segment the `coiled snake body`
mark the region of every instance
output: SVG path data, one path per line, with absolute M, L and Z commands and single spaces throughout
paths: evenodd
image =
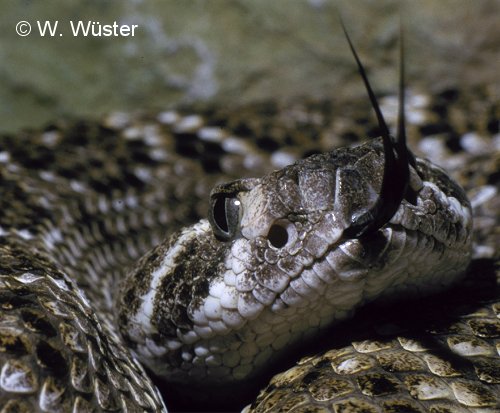
M 241 119 L 211 110 L 195 115 L 176 111 L 163 112 L 154 117 L 113 114 L 100 121 L 52 125 L 41 131 L 0 138 L 0 412 L 155 411 L 165 409 L 163 398 L 137 359 L 153 374 L 176 388 L 222 390 L 232 382 L 247 383 L 289 345 L 305 340 L 332 323 L 347 318 L 357 306 L 376 298 L 431 293 L 452 284 L 464 274 L 471 254 L 472 220 L 470 206 L 463 190 L 441 169 L 424 159 L 409 160 L 408 183 L 390 216 L 375 228 L 362 232 L 382 213 L 374 208 L 383 192 L 387 152 L 380 138 L 356 147 L 313 155 L 290 166 L 282 167 L 299 156 L 293 134 L 283 133 L 291 147 L 277 146 L 262 134 L 259 143 L 271 149 L 257 149 L 249 138 L 235 136 L 231 131 L 241 129 Z M 392 331 L 383 339 L 368 337 L 303 360 L 291 370 L 276 377 L 247 411 L 277 411 L 393 412 L 400 411 L 499 411 L 498 314 L 500 307 L 494 295 L 455 321 L 417 336 Z M 317 119 L 333 118 L 327 106 L 283 110 L 267 104 L 265 111 L 279 124 L 293 123 L 285 132 L 303 127 L 326 129 Z M 230 179 L 254 174 L 256 169 L 269 174 L 261 178 Z

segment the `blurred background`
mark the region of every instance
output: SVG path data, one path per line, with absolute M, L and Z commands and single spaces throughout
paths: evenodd
M 69 0 L 47 1 L 23 0 L 14 1 L 0 0 L 0 132 L 10 132 L 27 127 L 40 127 L 58 117 L 96 117 L 111 111 L 158 110 L 199 101 L 214 101 L 225 106 L 269 99 L 289 100 L 304 97 L 323 98 L 365 95 L 338 21 L 337 8 L 341 11 L 352 38 L 369 70 L 370 77 L 379 93 L 396 92 L 400 9 L 404 20 L 408 82 L 414 88 L 432 92 L 449 87 L 473 87 L 478 84 L 495 84 L 500 66 L 500 2 L 496 0 L 420 0 L 416 1 L 378 0 L 335 1 L 329 0 L 193 0 L 189 1 L 163 0 Z M 72 37 L 69 21 L 97 21 L 103 24 L 119 24 L 138 25 L 134 37 Z M 64 36 L 39 36 L 37 22 L 59 22 L 58 31 Z M 24 38 L 16 34 L 16 24 L 23 19 L 32 25 L 32 33 Z

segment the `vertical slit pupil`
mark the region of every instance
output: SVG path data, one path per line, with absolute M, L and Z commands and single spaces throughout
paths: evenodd
M 216 199 L 214 204 L 213 211 L 214 220 L 221 230 L 228 233 L 228 224 L 226 214 L 226 197 L 220 197 Z

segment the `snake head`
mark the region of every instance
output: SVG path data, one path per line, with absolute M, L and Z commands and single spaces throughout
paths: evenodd
M 380 138 L 354 148 L 341 148 L 328 153 L 313 155 L 261 178 L 239 180 L 217 186 L 211 193 L 209 217 L 175 234 L 144 257 L 129 275 L 121 295 L 119 322 L 122 333 L 141 358 L 155 373 L 172 381 L 192 381 L 219 383 L 249 378 L 264 363 L 286 345 L 294 342 L 336 319 L 345 318 L 368 294 L 363 286 L 371 270 L 381 268 L 393 259 L 386 253 L 389 241 L 395 250 L 405 242 L 389 232 L 373 242 L 373 235 L 367 234 L 362 237 L 372 241 L 363 242 L 345 236 L 345 232 L 359 216 L 365 216 L 377 201 L 383 181 L 384 145 Z M 267 331 L 270 327 L 280 330 L 278 336 Z
M 218 385 L 250 378 L 286 347 L 349 315 L 361 304 L 396 291 L 441 288 L 456 279 L 469 260 L 471 227 L 469 206 L 463 193 L 442 171 L 422 160 L 417 160 L 416 169 L 410 166 L 410 173 L 421 181 L 415 204 L 403 199 L 394 216 L 376 231 L 354 238 L 345 235 L 353 223 L 373 209 L 383 185 L 385 156 L 383 140 L 379 138 L 354 148 L 341 148 L 328 153 L 313 155 L 261 178 L 240 180 L 217 186 L 212 192 L 210 217 L 174 234 L 144 257 L 130 273 L 122 290 L 118 317 L 121 333 L 142 360 L 154 373 L 171 381 Z

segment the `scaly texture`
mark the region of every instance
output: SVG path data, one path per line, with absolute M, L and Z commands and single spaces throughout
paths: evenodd
M 163 399 L 169 403 L 169 387 L 162 397 L 129 347 L 154 371 L 176 381 L 194 380 L 193 388 L 202 384 L 208 368 L 197 368 L 188 374 L 196 357 L 213 362 L 223 380 L 252 376 L 254 367 L 264 364 L 272 352 L 316 327 L 345 317 L 355 305 L 375 298 L 384 284 L 362 282 L 371 261 L 364 261 L 361 241 L 352 240 L 339 247 L 334 239 L 322 246 L 314 236 L 327 228 L 320 206 L 343 194 L 348 201 L 336 211 L 345 221 L 372 200 L 369 188 L 376 192 L 380 184 L 380 145 L 375 142 L 362 147 L 309 158 L 306 168 L 288 167 L 261 180 L 244 180 L 235 186 L 219 185 L 216 194 L 245 189 L 243 229 L 256 243 L 234 247 L 229 263 L 227 245 L 214 238 L 209 223 L 202 219 L 191 231 L 179 229 L 206 216 L 211 187 L 231 179 L 266 174 L 312 152 L 325 151 L 335 135 L 339 146 L 364 135 L 355 122 L 370 115 L 365 105 L 347 105 L 348 116 L 340 117 L 331 104 L 279 106 L 270 104 L 231 111 L 202 109 L 196 114 L 168 111 L 154 117 L 113 114 L 100 121 L 50 125 L 43 131 L 0 137 L 0 303 L 0 411 L 155 411 L 164 410 Z M 287 407 L 352 411 L 356 405 L 377 411 L 397 411 L 400 400 L 424 410 L 447 405 L 454 411 L 475 406 L 498 410 L 499 379 L 496 374 L 498 329 L 496 283 L 488 307 L 472 301 L 476 311 L 457 326 L 444 323 L 437 333 L 457 356 L 479 361 L 472 365 L 451 364 L 431 345 L 434 335 L 422 328 L 419 343 L 401 335 L 386 343 L 368 335 L 346 347 L 336 347 L 315 359 L 307 359 L 291 372 L 276 379 L 253 406 L 256 411 L 287 411 Z M 396 261 L 402 267 L 416 268 L 444 260 L 434 270 L 442 276 L 439 288 L 451 281 L 444 278 L 448 272 L 458 275 L 466 269 L 469 222 L 464 194 L 442 171 L 420 160 L 412 188 L 421 194 L 416 206 L 408 202 L 365 252 L 382 261 Z M 234 309 L 234 303 L 213 302 L 221 290 L 221 270 L 234 269 L 247 274 L 239 285 L 249 300 L 252 284 L 275 299 L 277 313 L 294 304 L 293 292 L 310 288 L 303 267 L 309 266 L 309 283 L 349 284 L 350 289 L 336 297 L 347 302 L 323 317 L 320 307 L 307 307 L 309 325 L 292 337 L 285 334 L 290 321 L 281 322 L 283 339 L 263 331 L 259 343 L 269 349 L 260 362 L 242 363 L 243 358 L 255 360 L 257 343 L 251 336 L 243 352 L 225 350 L 219 360 L 189 332 L 200 319 L 199 338 L 211 320 L 215 331 L 230 325 L 238 331 L 266 330 L 269 323 L 256 323 L 255 307 L 236 304 L 239 313 L 224 317 L 223 308 Z M 269 234 L 265 200 L 277 203 L 273 213 L 290 216 L 290 212 L 278 209 L 299 207 L 312 214 L 294 218 L 296 250 L 302 261 L 299 267 L 290 262 L 284 267 L 284 257 L 276 253 L 282 236 L 272 237 L 275 249 L 264 246 L 259 238 Z M 363 185 L 369 192 L 333 191 L 312 179 L 325 162 L 331 165 L 324 176 L 329 180 L 341 173 Z M 163 282 L 164 300 L 160 306 L 145 299 L 152 281 L 161 279 L 174 261 L 189 278 L 174 273 L 168 288 Z M 247 268 L 263 254 L 265 261 L 280 269 L 287 277 L 265 277 L 258 284 Z M 140 281 L 125 283 L 120 300 L 128 309 L 118 311 L 126 346 L 116 330 L 118 284 L 130 267 L 129 277 Z M 495 189 L 492 196 L 483 192 L 476 209 L 484 208 L 486 220 L 496 217 L 490 204 L 497 199 Z M 312 279 L 315 266 L 329 261 L 334 265 L 322 274 L 331 280 Z M 491 248 L 492 230 L 482 226 L 479 247 Z M 428 118 L 417 118 L 410 127 L 425 135 Z M 385 246 L 392 251 L 405 250 L 405 259 L 384 254 Z M 271 317 L 272 306 L 257 302 L 260 313 Z M 141 308 L 156 316 L 157 323 L 136 311 Z M 169 368 L 154 361 L 154 357 L 172 360 Z M 453 237 L 452 245 L 465 245 L 461 254 L 448 247 Z M 438 402 L 418 401 L 432 393 Z M 139 258 L 154 245 L 160 245 L 138 262 Z M 425 221 L 428 213 L 437 215 L 435 220 Z M 497 114 L 493 108 L 485 127 Z M 190 249 L 169 246 L 192 244 Z M 482 183 L 486 192 L 493 182 Z M 264 187 L 259 196 L 251 190 Z M 334 254 L 349 256 L 344 262 Z M 336 292 L 324 287 L 324 295 Z M 423 260 L 418 251 L 430 254 Z M 163 242 L 165 235 L 179 231 Z M 297 241 L 308 239 L 309 247 Z M 371 287 L 358 289 L 359 282 Z M 162 342 L 161 333 L 171 339 Z M 344 158 L 337 165 L 336 155 Z

